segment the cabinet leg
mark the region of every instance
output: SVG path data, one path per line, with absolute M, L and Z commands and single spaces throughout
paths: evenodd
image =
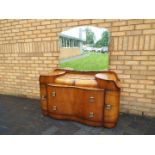
M 48 114 L 48 112 L 44 110 L 42 110 L 42 114 L 45 116 L 49 115 Z
M 116 123 L 105 123 L 102 125 L 106 128 L 114 128 L 116 125 Z

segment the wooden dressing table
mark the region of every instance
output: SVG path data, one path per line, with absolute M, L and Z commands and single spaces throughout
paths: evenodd
M 115 72 L 109 71 L 93 71 L 89 72 L 77 71 L 61 69 L 56 69 L 50 73 L 46 75 L 41 75 L 39 81 L 40 81 L 40 85 L 41 105 L 42 113 L 47 116 L 51 116 L 52 118 L 61 119 L 72 120 L 80 122 L 88 125 L 95 126 L 101 126 L 111 128 L 115 126 L 118 120 L 119 114 L 120 92 L 119 80 Z

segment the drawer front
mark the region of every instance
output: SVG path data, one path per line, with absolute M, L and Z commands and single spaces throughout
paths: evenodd
M 73 109 L 74 101 L 74 92 L 73 88 L 67 88 L 51 86 L 48 86 L 47 91 L 48 89 L 48 108 L 49 112 L 56 114 L 73 115 L 74 113 Z
M 77 89 L 75 95 L 76 93 L 76 109 L 75 107 L 76 114 L 77 116 L 82 118 L 85 119 L 95 121 L 103 121 L 104 104 L 104 91 L 100 90 L 91 90 L 81 89 Z

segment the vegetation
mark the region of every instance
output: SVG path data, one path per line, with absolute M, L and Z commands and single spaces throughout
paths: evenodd
M 92 30 L 88 28 L 86 28 L 86 44 L 91 46 L 94 47 L 100 48 L 106 46 L 110 45 L 109 44 L 109 32 L 107 31 L 103 32 L 102 35 L 101 39 L 96 42 L 97 43 L 94 42 L 95 38 L 95 36 L 94 32 L 90 31 Z
M 102 37 L 102 38 L 96 42 L 95 47 L 102 48 L 100 47 L 108 46 L 109 42 L 109 34 L 107 31 L 103 32 Z
M 86 28 L 86 44 L 93 45 L 94 44 L 95 34 L 90 30 L 92 29 Z
M 88 53 L 86 57 L 82 57 L 78 59 L 66 62 L 60 64 L 60 68 L 64 68 L 68 67 L 72 68 L 76 70 L 85 71 L 97 71 L 101 70 L 108 69 L 108 53 L 102 54 L 104 53 Z

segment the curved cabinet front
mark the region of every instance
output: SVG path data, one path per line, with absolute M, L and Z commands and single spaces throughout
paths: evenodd
M 60 116 L 69 119 L 73 119 L 73 117 L 76 118 L 77 121 L 81 119 L 82 120 L 92 121 L 95 124 L 103 124 L 104 110 L 104 90 L 100 89 L 90 89 L 67 87 L 60 86 L 48 85 L 47 87 L 47 91 L 48 97 L 47 95 L 48 105 L 48 112 L 49 112 L 51 116 Z

